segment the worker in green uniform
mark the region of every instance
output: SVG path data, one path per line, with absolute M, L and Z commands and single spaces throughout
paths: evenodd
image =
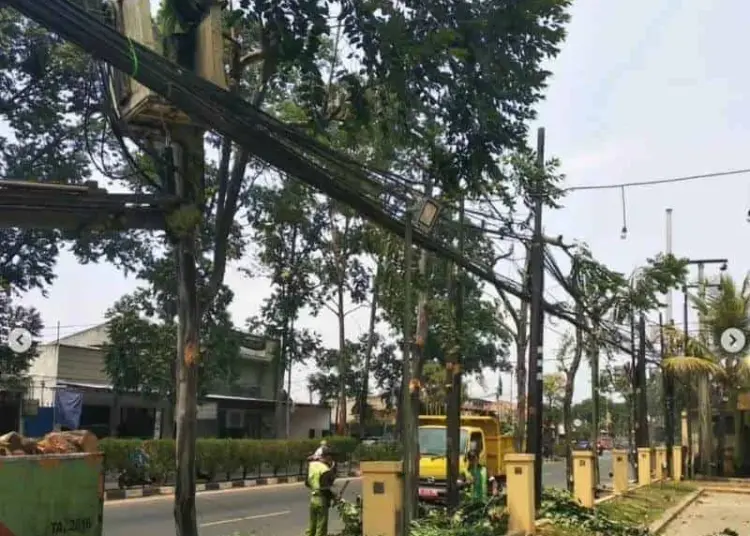
M 475 499 L 486 499 L 488 495 L 488 478 L 486 468 L 480 464 L 478 454 L 472 450 L 467 455 L 467 467 L 468 471 L 467 478 L 467 484 L 469 484 L 469 492 L 471 497 Z
M 331 450 L 327 446 L 323 446 L 318 449 L 309 465 L 306 486 L 311 490 L 309 528 L 306 532 L 307 536 L 328 536 L 328 527 L 329 511 L 334 498 L 331 488 L 335 479 L 336 471 Z

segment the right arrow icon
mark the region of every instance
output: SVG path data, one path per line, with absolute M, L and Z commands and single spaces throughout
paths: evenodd
M 738 328 L 729 328 L 722 333 L 720 340 L 721 347 L 726 353 L 735 354 L 742 352 L 745 348 L 747 340 L 745 333 Z

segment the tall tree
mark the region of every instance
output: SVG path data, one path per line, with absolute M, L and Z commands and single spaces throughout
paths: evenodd
M 0 389 L 7 389 L 11 387 L 23 387 L 25 378 L 30 367 L 37 355 L 37 342 L 33 342 L 28 350 L 18 353 L 12 350 L 9 341 L 10 332 L 15 328 L 22 328 L 28 330 L 33 340 L 39 337 L 43 328 L 41 316 L 36 309 L 20 306 L 13 303 L 13 295 L 11 291 L 0 291 Z
M 297 338 L 295 324 L 303 308 L 307 306 L 317 307 L 317 300 L 313 299 L 319 291 L 321 281 L 317 276 L 322 259 L 321 250 L 321 235 L 326 227 L 327 222 L 319 200 L 314 192 L 299 180 L 284 176 L 267 184 L 258 184 L 250 194 L 251 208 L 248 212 L 256 241 L 260 245 L 256 256 L 262 268 L 266 270 L 274 289 L 271 299 L 262 309 L 262 319 L 267 326 L 266 332 L 281 339 L 280 350 L 274 366 L 275 409 L 276 431 L 279 435 L 284 421 L 282 397 L 285 370 L 291 375 L 292 355 L 296 351 L 292 344 Z
M 172 319 L 153 319 L 148 316 L 154 312 L 153 304 L 149 303 L 148 291 L 141 289 L 132 294 L 124 296 L 113 305 L 106 313 L 109 340 L 105 347 L 105 369 L 112 382 L 114 390 L 119 393 L 136 393 L 159 400 L 167 400 L 174 404 L 175 388 L 174 350 L 177 334 L 177 326 Z M 211 310 L 204 311 L 201 339 L 203 347 L 202 352 L 208 357 L 201 363 L 199 395 L 207 395 L 215 381 L 230 385 L 237 379 L 241 335 L 236 331 L 226 310 L 226 304 L 231 298 L 231 293 L 225 292 L 222 297 L 222 302 L 216 302 Z M 172 426 L 165 422 L 166 437 L 171 437 Z
M 337 367 L 340 372 L 351 368 L 350 347 L 347 343 L 346 326 L 347 316 L 359 307 L 366 300 L 370 276 L 359 255 L 362 251 L 364 227 L 363 223 L 352 211 L 330 201 L 326 209 L 328 220 L 328 236 L 324 237 L 323 254 L 320 275 L 322 291 L 320 297 L 323 304 L 336 318 L 338 330 L 338 338 Z M 336 427 L 339 434 L 345 434 L 347 419 L 347 388 L 345 375 L 339 373 L 339 382 Z
M 462 369 L 468 374 L 480 372 L 483 368 L 506 369 L 510 335 L 505 325 L 497 302 L 487 299 L 480 281 L 464 275 L 464 316 L 462 333 L 458 334 L 461 339 L 463 356 Z M 419 360 L 417 367 L 420 379 L 425 364 L 432 361 L 445 365 L 448 354 L 455 345 L 456 336 L 454 324 L 453 297 L 449 280 L 452 265 L 444 261 L 433 262 L 422 278 L 417 272 L 414 277 L 414 286 L 428 297 L 426 309 L 429 313 L 429 329 L 426 334 L 423 351 L 414 357 Z M 384 278 L 379 301 L 382 305 L 382 318 L 401 336 L 404 310 L 404 276 L 403 247 L 399 247 L 399 240 L 392 236 L 392 244 L 383 255 Z M 466 230 L 466 255 L 475 258 L 493 258 L 492 245 L 483 237 L 478 229 L 471 228 Z M 447 226 L 433 231 L 449 239 L 457 233 L 456 227 Z M 415 332 L 416 322 L 412 326 L 411 333 Z
M 549 373 L 543 375 L 543 388 L 544 394 L 548 408 L 553 409 L 557 408 L 561 403 L 564 397 L 566 381 L 564 374 L 558 373 Z
M 706 353 L 720 367 L 720 374 L 715 371 L 707 371 L 702 375 L 709 376 L 713 373 L 715 386 L 718 395 L 720 416 L 718 440 L 720 456 L 719 465 L 723 468 L 723 455 L 726 442 L 726 432 L 724 424 L 724 416 L 729 414 L 733 415 L 734 425 L 733 431 L 735 459 L 744 461 L 744 455 L 747 451 L 742 436 L 744 432 L 741 412 L 738 408 L 738 400 L 740 392 L 750 386 L 750 368 L 743 352 L 734 354 L 726 351 L 721 344 L 721 336 L 728 328 L 735 328 L 747 332 L 750 325 L 750 276 L 746 276 L 740 285 L 730 276 L 724 275 L 719 279 L 718 286 L 705 286 L 704 297 L 698 296 L 693 299 L 699 311 L 702 322 L 700 327 L 702 336 L 701 344 L 708 345 Z
M 0 87 L 0 121 L 4 126 L 0 139 L 0 180 L 15 180 L 78 184 L 91 178 L 92 167 L 86 142 L 97 135 L 96 126 L 89 123 L 88 117 L 97 95 L 88 78 L 89 58 L 76 48 L 24 18 L 16 10 L 0 8 Z M 17 292 L 46 288 L 55 280 L 54 268 L 59 252 L 63 248 L 62 233 L 54 230 L 20 229 L 0 228 L 0 280 L 4 289 L 8 284 Z

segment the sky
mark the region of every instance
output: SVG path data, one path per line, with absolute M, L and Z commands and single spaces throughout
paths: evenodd
M 719 2 L 654 1 L 604 2 L 596 0 L 575 0 L 572 10 L 572 21 L 561 54 L 547 66 L 554 74 L 531 133 L 540 125 L 546 128 L 546 154 L 560 159 L 567 186 L 608 185 L 745 168 L 750 168 L 745 136 L 750 137 L 750 108 L 747 95 L 750 76 L 741 66 L 740 51 L 750 49 L 750 35 L 744 22 L 750 17 L 750 4 L 734 0 Z M 730 275 L 742 279 L 750 265 L 750 251 L 742 246 L 750 233 L 750 174 L 730 177 L 625 189 L 628 238 L 619 237 L 623 225 L 620 188 L 568 193 L 561 209 L 544 213 L 545 233 L 588 243 L 597 258 L 618 271 L 629 273 L 665 248 L 665 209 L 673 208 L 673 250 L 676 255 L 693 258 L 728 258 Z M 22 301 L 41 310 L 45 324 L 44 339 L 54 339 L 59 331 L 62 336 L 102 322 L 107 308 L 122 295 L 133 290 L 139 284 L 106 264 L 81 266 L 67 253 L 58 262 L 57 279 L 46 298 L 35 292 Z M 228 270 L 226 280 L 237 295 L 230 309 L 238 325 L 256 312 L 269 291 L 268 281 L 245 278 L 234 265 Z M 317 330 L 332 347 L 338 339 L 333 317 L 324 313 L 318 318 L 307 318 L 300 324 Z M 545 368 L 551 371 L 564 324 L 559 322 L 545 330 Z M 293 370 L 292 394 L 298 401 L 308 401 L 307 370 Z M 367 329 L 367 310 L 349 316 L 348 335 L 353 339 Z M 497 376 L 488 372 L 483 386 L 472 384 L 472 395 L 494 397 Z M 591 371 L 583 367 L 576 383 L 576 399 L 587 398 Z M 549 286 L 547 300 L 565 299 L 559 288 Z M 504 399 L 510 399 L 509 378 L 504 377 Z M 679 315 L 682 297 L 676 294 L 674 311 Z M 500 268 L 509 275 L 512 267 Z M 718 268 L 709 266 L 709 276 Z

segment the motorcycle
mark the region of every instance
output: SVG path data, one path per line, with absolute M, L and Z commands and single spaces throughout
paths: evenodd
M 123 489 L 133 487 L 153 484 L 155 480 L 149 473 L 148 464 L 149 459 L 147 454 L 141 450 L 139 450 L 131 456 L 129 467 L 120 472 L 118 476 L 118 488 Z

